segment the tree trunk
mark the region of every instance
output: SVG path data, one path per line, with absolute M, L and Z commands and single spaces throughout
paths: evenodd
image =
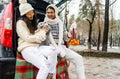
M 120 48 L 120 36 L 119 39 L 118 45 Z
M 102 51 L 107 51 L 107 46 L 108 38 L 109 26 L 109 0 L 106 0 L 105 7 L 105 18 L 104 29 L 103 38 Z
M 98 40 L 97 50 L 100 50 L 100 43 L 101 35 L 101 31 L 99 27 L 99 29 Z
M 109 45 L 112 49 L 112 34 L 114 26 L 114 22 L 113 11 L 113 5 L 111 8 L 111 22 L 110 33 L 111 33 L 110 38 L 110 45 Z
M 86 19 L 89 23 L 90 27 L 89 30 L 88 43 L 88 49 L 91 49 L 91 41 L 92 29 L 92 25 L 94 21 L 96 13 L 96 10 L 94 10 L 92 16 L 92 21 L 88 20 L 90 19 Z
M 88 38 L 89 36 L 88 41 L 88 49 L 91 49 L 91 40 L 92 28 L 92 24 L 90 23 L 89 22 L 90 26 L 89 30 L 89 34 Z
M 98 39 L 97 46 L 97 50 L 99 50 L 100 46 L 101 33 L 100 22 L 100 11 L 99 4 L 100 6 L 99 0 L 96 0 L 97 4 L 98 17 Z
M 88 49 L 91 49 L 91 40 L 92 28 L 92 22 L 89 22 L 91 21 L 87 19 L 87 20 L 89 23 L 89 28 L 88 41 Z
M 68 21 L 67 14 L 68 16 L 67 9 L 67 1 L 66 4 L 65 12 L 64 16 L 65 14 L 64 18 L 65 16 L 64 22 L 66 26 L 67 30 L 68 28 Z
M 112 49 L 112 34 L 111 32 L 110 41 L 110 46 Z

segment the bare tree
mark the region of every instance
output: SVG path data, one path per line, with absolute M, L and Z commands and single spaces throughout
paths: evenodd
M 99 8 L 100 3 L 99 0 L 96 0 L 96 4 L 98 15 L 97 13 L 98 17 L 98 21 L 97 19 L 98 23 L 97 21 L 98 25 L 98 39 L 97 50 L 99 50 L 100 46 L 100 42 L 101 34 L 100 21 L 100 6 Z
M 84 3 L 80 4 L 80 8 L 81 6 L 80 10 L 79 15 L 80 13 L 81 18 L 86 18 L 86 20 L 87 20 L 89 24 L 89 28 L 88 41 L 88 49 L 91 49 L 91 38 L 92 32 L 92 28 L 94 21 L 94 20 L 96 16 L 96 9 L 94 4 L 92 4 L 91 0 L 85 0 Z
M 108 38 L 109 26 L 109 0 L 105 0 L 105 15 L 104 19 L 105 19 L 104 27 L 103 40 L 102 47 L 102 51 L 107 51 L 107 46 Z

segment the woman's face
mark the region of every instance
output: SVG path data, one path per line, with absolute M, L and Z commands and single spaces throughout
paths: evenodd
M 48 18 L 50 19 L 54 19 L 55 17 L 55 11 L 53 9 L 49 8 L 48 8 L 46 12 Z
M 27 14 L 26 12 L 26 16 L 29 20 L 33 20 L 34 15 L 34 11 L 33 10 L 29 11 Z

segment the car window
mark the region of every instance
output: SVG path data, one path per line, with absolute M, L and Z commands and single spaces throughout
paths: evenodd
M 4 13 L 4 11 L 7 5 L 7 3 L 0 5 L 0 20 L 1 20 Z
M 4 12 L 4 9 L 3 9 L 0 14 L 0 21 L 2 18 L 2 16 Z
M 2 3 L 0 6 L 0 12 L 3 10 L 4 6 Z
M 4 6 L 5 5 L 0 5 L 0 20 L 1 20 L 3 12 Z

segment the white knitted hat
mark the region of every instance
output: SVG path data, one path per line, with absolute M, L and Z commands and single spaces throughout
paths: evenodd
M 30 5 L 32 4 L 27 3 L 27 0 L 19 0 L 20 5 L 19 6 L 20 15 L 22 16 L 26 14 L 28 12 L 32 10 L 34 10 L 34 8 Z

